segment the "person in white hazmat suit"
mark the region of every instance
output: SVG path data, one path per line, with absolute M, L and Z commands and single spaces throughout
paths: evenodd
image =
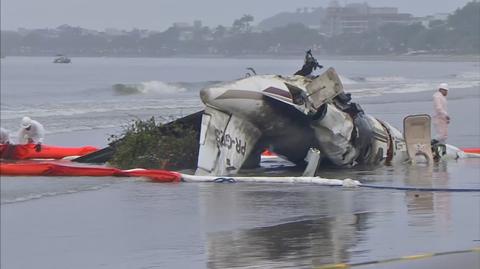
M 45 131 L 43 126 L 39 122 L 32 119 L 28 117 L 23 117 L 21 123 L 21 127 L 19 131 L 18 138 L 20 144 L 29 144 L 31 143 L 36 144 L 35 148 L 37 152 L 41 151 L 41 144 L 43 143 L 44 135 Z
M 436 138 L 440 143 L 445 144 L 448 137 L 448 125 L 450 122 L 450 118 L 447 111 L 447 100 L 446 96 L 448 95 L 448 84 L 444 83 L 441 83 L 437 92 L 433 96 L 434 114 L 433 118 L 433 122 L 436 133 Z
M 10 142 L 10 136 L 8 131 L 2 127 L 0 127 L 0 144 L 9 144 Z

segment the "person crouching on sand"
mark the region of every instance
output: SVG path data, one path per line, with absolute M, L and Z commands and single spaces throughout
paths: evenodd
M 36 144 L 34 149 L 38 152 L 41 151 L 41 145 L 43 141 L 44 137 L 44 132 L 45 134 L 44 127 L 39 122 L 32 119 L 28 117 L 23 117 L 21 123 L 21 127 L 19 131 L 18 139 L 20 144 L 32 144 L 30 143 Z

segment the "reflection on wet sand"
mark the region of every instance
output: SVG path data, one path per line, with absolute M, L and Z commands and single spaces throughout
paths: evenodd
M 206 249 L 209 268 L 226 268 L 239 267 L 243 268 L 253 266 L 257 268 L 286 267 L 294 268 L 305 267 L 310 268 L 315 265 L 348 261 L 350 257 L 349 250 L 363 240 L 363 236 L 369 228 L 370 213 L 356 206 L 356 192 L 330 188 L 313 188 L 309 186 L 241 184 L 217 184 L 202 186 L 200 201 L 204 224 L 210 230 L 206 234 Z
M 443 228 L 448 228 L 451 219 L 450 200 L 450 192 L 430 192 L 408 191 L 405 193 L 407 210 L 409 217 L 409 225 L 420 227 L 429 227 L 436 226 L 433 224 L 442 224 Z M 447 165 L 444 163 L 436 163 L 432 165 L 414 165 L 405 170 L 405 185 L 410 186 L 423 187 L 448 188 L 449 175 L 447 169 Z
M 381 190 L 364 188 L 348 189 L 283 184 L 220 184 L 208 185 L 201 185 L 199 199 L 201 222 L 206 229 L 205 238 L 207 268 L 310 268 L 327 264 L 352 263 L 380 259 L 388 259 L 417 253 L 451 251 L 476 246 L 474 239 L 478 238 L 478 211 L 470 212 L 472 204 L 478 204 L 478 194 L 424 191 Z M 325 177 L 338 178 L 351 177 L 374 185 L 434 188 L 468 188 L 477 185 L 474 175 L 478 174 L 478 161 L 472 165 L 459 161 L 448 163 L 439 163 L 432 166 L 424 165 L 373 168 L 365 167 L 340 171 L 324 170 L 321 175 Z
M 311 268 L 312 266 L 346 261 L 350 259 L 349 249 L 361 241 L 361 231 L 367 230 L 367 219 L 370 213 L 357 213 L 359 214 L 342 215 L 331 217 L 323 217 L 298 219 L 275 225 L 250 229 L 211 233 L 207 235 L 208 268 L 225 268 L 254 266 L 258 268 L 304 268 Z

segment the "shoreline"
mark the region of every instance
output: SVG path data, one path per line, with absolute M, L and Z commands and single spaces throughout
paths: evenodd
M 317 58 L 328 60 L 341 60 L 364 61 L 398 61 L 441 62 L 475 62 L 480 63 L 480 54 L 476 55 L 472 55 L 468 54 L 464 55 L 445 55 L 435 54 L 413 55 L 337 55 L 317 54 Z M 211 55 L 207 54 L 189 55 L 176 55 L 156 57 L 157 56 L 90 56 L 86 55 L 78 56 L 70 56 L 70 58 L 127 58 L 164 59 L 267 59 L 278 60 L 303 59 L 304 55 L 300 53 L 298 54 L 283 54 L 279 55 L 265 54 L 226 55 Z M 42 58 L 55 57 L 48 55 L 22 55 L 10 56 L 8 55 L 1 59 L 14 58 Z

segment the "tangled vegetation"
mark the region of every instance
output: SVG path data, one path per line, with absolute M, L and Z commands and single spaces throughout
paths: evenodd
M 157 123 L 153 117 L 147 120 L 134 120 L 130 125 L 125 127 L 124 133 L 119 136 L 110 136 L 115 148 L 115 152 L 111 160 L 111 164 L 122 169 L 139 168 L 172 169 L 172 170 L 192 168 L 196 167 L 198 155 L 198 142 L 199 132 L 194 125 L 179 121 L 175 121 L 165 124 Z

